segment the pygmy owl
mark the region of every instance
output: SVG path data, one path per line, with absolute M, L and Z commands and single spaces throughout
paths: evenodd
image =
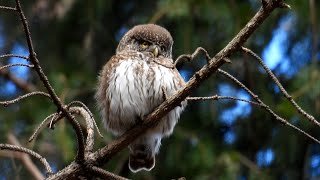
M 173 40 L 171 35 L 165 28 L 152 24 L 138 25 L 129 30 L 120 41 L 115 54 L 104 66 L 99 77 L 98 86 L 96 96 L 97 103 L 100 110 L 105 127 L 114 134 L 118 136 L 130 129 L 146 115 L 150 113 L 168 97 L 172 95 L 185 85 L 184 81 L 177 70 L 162 65 L 172 65 L 172 50 Z M 129 159 L 129 167 L 132 172 L 137 172 L 141 170 L 145 170 L 150 171 L 155 165 L 155 154 L 158 153 L 162 138 L 168 136 L 172 133 L 181 113 L 186 105 L 186 101 L 183 101 L 180 106 L 176 107 L 165 116 L 162 119 L 158 125 L 148 130 L 129 145 L 130 156 Z

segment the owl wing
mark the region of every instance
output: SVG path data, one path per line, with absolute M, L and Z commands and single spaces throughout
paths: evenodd
M 107 90 L 109 86 L 109 80 L 111 75 L 115 69 L 116 65 L 117 67 L 120 61 L 128 59 L 129 58 L 123 55 L 118 55 L 118 54 L 111 57 L 104 66 L 98 78 L 98 84 L 95 96 L 97 104 L 102 116 L 102 118 L 105 118 L 108 113 L 109 115 L 110 107 L 110 102 L 109 98 L 106 93 Z M 103 119 L 103 122 L 106 123 L 105 119 Z

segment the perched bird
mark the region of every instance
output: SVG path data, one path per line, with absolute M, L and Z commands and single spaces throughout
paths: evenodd
M 96 95 L 97 102 L 105 126 L 107 130 L 118 136 L 122 134 L 131 128 L 145 116 L 152 112 L 155 108 L 185 85 L 184 81 L 177 70 L 178 69 L 167 67 L 173 65 L 172 52 L 173 39 L 169 32 L 163 27 L 153 24 L 146 24 L 144 25 L 137 25 L 127 32 L 120 41 L 116 50 L 116 54 L 107 62 L 100 73 Z M 133 172 L 137 172 L 141 170 L 145 170 L 149 171 L 155 167 L 155 154 L 158 153 L 162 138 L 171 135 L 181 113 L 186 105 L 186 101 L 183 101 L 180 106 L 176 107 L 165 116 L 162 119 L 158 125 L 148 130 L 129 145 L 130 154 L 129 161 L 129 169 Z

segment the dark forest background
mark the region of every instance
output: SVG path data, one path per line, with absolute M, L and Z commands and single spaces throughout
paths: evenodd
M 113 137 L 103 129 L 93 98 L 98 74 L 103 65 L 115 52 L 117 44 L 126 31 L 135 25 L 146 23 L 156 23 L 170 30 L 174 40 L 173 53 L 174 58 L 185 53 L 191 53 L 199 46 L 204 47 L 212 56 L 222 49 L 257 11 L 261 4 L 260 0 L 159 0 L 155 1 L 143 0 L 59 0 L 55 1 L 43 0 L 23 0 L 22 6 L 26 13 L 39 61 L 58 95 L 66 104 L 74 100 L 81 100 L 94 112 L 96 120 L 104 135 L 103 139 L 97 136 L 95 147 L 101 147 L 108 143 Z M 287 180 L 320 178 L 320 146 L 297 132 L 281 124 L 264 111 L 248 103 L 227 100 L 190 102 L 171 137 L 163 140 L 155 170 L 134 174 L 127 169 L 128 151 L 124 150 L 113 158 L 103 169 L 134 179 L 171 179 L 182 177 L 189 179 L 237 179 L 241 180 L 262 179 L 282 179 Z M 259 54 L 280 80 L 291 95 L 307 112 L 320 119 L 320 63 L 319 40 L 320 2 L 312 0 L 287 1 L 292 9 L 277 9 L 247 41 L 246 46 Z M 34 97 L 7 107 L 0 107 L 0 143 L 6 143 L 8 133 L 13 133 L 23 146 L 30 148 L 45 156 L 56 171 L 66 166 L 74 159 L 76 151 L 76 139 L 70 125 L 65 121 L 59 122 L 54 130 L 45 129 L 34 142 L 28 144 L 28 139 L 39 123 L 46 117 L 56 111 L 55 106 L 44 98 Z M 283 96 L 258 63 L 248 56 L 239 53 L 231 57 L 232 63 L 221 67 L 239 79 L 280 115 L 317 138 L 320 137 L 319 129 L 297 114 L 294 108 Z M 0 10 L 0 54 L 14 53 L 28 56 L 24 35 L 18 16 L 11 12 Z M 241 98 L 250 99 L 249 95 L 230 81 L 216 74 L 193 92 L 193 96 L 229 95 Z M 31 176 L 20 161 L 6 156 L 4 152 L 0 151 L 0 179 L 24 179 Z M 26 89 L 20 88 L 7 78 L 0 74 L 0 100 L 7 100 L 26 93 Z M 26 82 L 33 88 L 40 90 L 44 89 L 35 73 L 26 68 L 17 67 L 9 69 L 9 73 Z M 178 67 L 186 81 L 205 64 L 205 58 L 200 56 L 196 61 L 180 63 Z M 1 58 L 0 65 L 11 63 L 27 62 L 17 58 Z M 0 1 L 1 5 L 14 6 L 14 1 Z

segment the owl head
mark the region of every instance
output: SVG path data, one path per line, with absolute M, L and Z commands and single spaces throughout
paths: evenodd
M 125 50 L 126 51 L 130 50 L 137 51 L 143 53 L 152 53 L 155 57 L 162 56 L 167 58 L 171 58 L 172 54 L 172 50 L 173 40 L 171 34 L 164 28 L 160 26 L 153 24 L 144 24 L 142 25 L 138 25 L 134 27 L 126 33 L 120 41 L 116 51 L 116 53 L 119 53 Z

